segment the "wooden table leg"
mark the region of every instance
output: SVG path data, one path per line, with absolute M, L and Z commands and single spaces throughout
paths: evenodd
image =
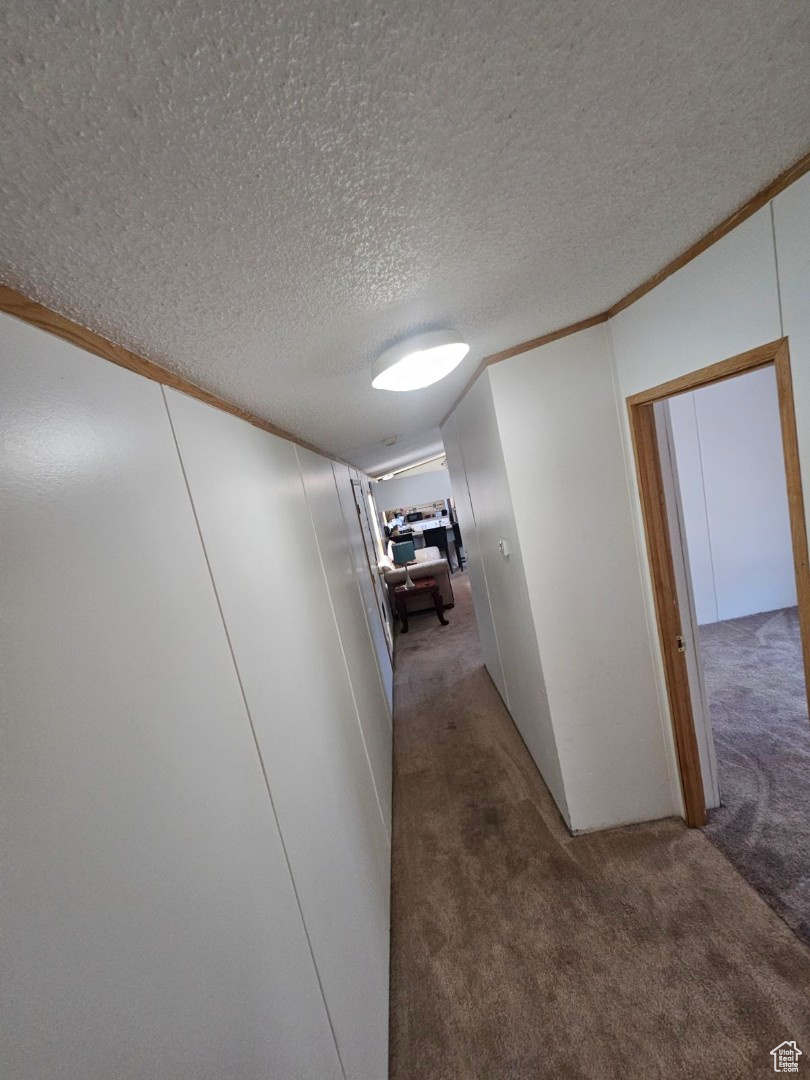
M 400 619 L 400 632 L 404 634 L 408 632 L 408 626 L 407 609 L 404 596 L 399 596 L 397 599 L 397 609 Z
M 440 590 L 437 586 L 433 591 L 434 604 L 439 621 L 441 625 L 445 626 L 449 624 L 448 621 L 444 617 L 444 606 Z

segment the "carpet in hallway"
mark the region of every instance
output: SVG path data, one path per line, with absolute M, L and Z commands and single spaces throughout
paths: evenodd
M 810 1054 L 810 953 L 702 833 L 673 820 L 571 838 L 482 664 L 466 574 L 453 576 L 456 603 L 443 630 L 432 616 L 413 618 L 409 634 L 397 639 L 395 687 L 395 778 L 392 905 L 391 1080 L 627 1080 L 656 1078 L 732 1080 L 773 1075 L 769 1051 L 787 1038 Z
M 706 833 L 804 941 L 810 944 L 810 733 L 797 608 L 790 608 L 701 626 L 699 636 L 714 738 L 722 807 L 710 812 Z

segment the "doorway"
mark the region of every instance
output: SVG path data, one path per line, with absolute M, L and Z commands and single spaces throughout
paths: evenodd
M 689 826 L 704 826 L 707 822 L 707 810 L 721 801 L 706 687 L 702 670 L 706 654 L 701 656 L 694 587 L 686 547 L 683 508 L 678 506 L 678 486 L 671 420 L 667 403 L 670 399 L 752 372 L 771 368 L 775 376 L 796 601 L 795 619 L 798 626 L 797 661 L 803 675 L 805 702 L 810 677 L 810 571 L 787 339 L 781 339 L 630 397 L 628 404 L 657 619 L 686 814 Z M 717 618 L 718 626 L 729 621 Z
M 393 631 L 389 609 L 380 575 L 377 570 L 382 543 L 377 526 L 377 514 L 370 483 L 367 479 L 351 478 L 351 485 L 362 538 L 365 560 L 375 601 L 376 613 L 381 625 L 390 663 L 393 664 Z

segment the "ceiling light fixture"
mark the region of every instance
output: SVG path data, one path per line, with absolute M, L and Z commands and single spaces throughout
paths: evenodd
M 376 389 L 395 391 L 409 391 L 426 387 L 447 376 L 463 360 L 470 348 L 454 330 L 436 330 L 412 337 L 383 352 L 372 365 L 372 386 Z

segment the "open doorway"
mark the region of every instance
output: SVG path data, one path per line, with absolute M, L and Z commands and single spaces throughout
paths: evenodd
M 382 543 L 377 523 L 377 513 L 369 481 L 353 478 L 351 483 L 363 544 L 365 559 L 375 603 L 376 614 L 381 624 L 390 662 L 393 662 L 393 632 L 390 613 L 378 570 L 378 566 Z
M 395 625 L 401 634 L 410 633 L 411 615 L 422 615 L 432 627 L 447 625 L 443 613 L 455 607 L 454 575 L 462 566 L 464 560 L 460 529 L 453 515 L 452 492 L 444 452 L 412 468 L 405 468 L 374 483 L 374 496 L 383 546 L 380 567 Z
M 810 668 L 810 574 L 787 341 L 783 339 L 628 398 L 659 630 L 688 823 L 700 827 L 800 935 L 810 942 L 810 722 L 808 718 L 808 672 Z

